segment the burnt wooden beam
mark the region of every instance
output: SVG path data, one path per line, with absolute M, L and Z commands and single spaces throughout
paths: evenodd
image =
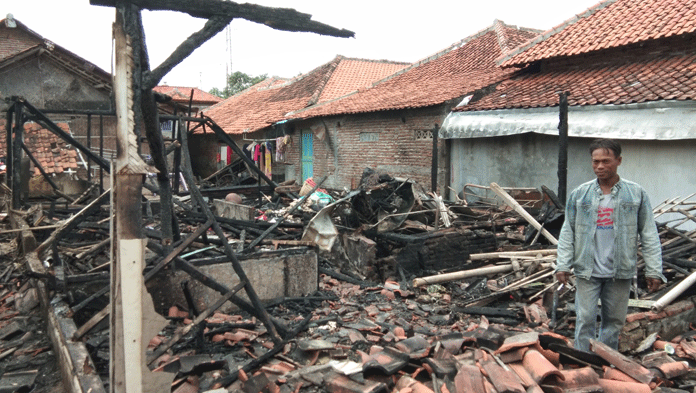
M 201 323 L 226 302 L 239 291 L 244 288 L 245 282 L 241 282 L 234 287 L 206 309 L 206 310 L 195 318 L 192 323 L 187 325 L 182 329 L 176 332 L 166 343 L 162 344 L 153 354 L 148 362 L 148 365 L 152 364 L 158 358 L 162 355 L 178 341 L 195 327 Z
M 211 211 L 210 208 L 199 191 L 194 178 L 191 166 L 190 152 L 188 145 L 188 136 L 186 132 L 181 132 L 182 154 L 182 171 L 191 191 L 192 196 L 206 216 L 208 220 L 212 221 L 212 228 L 219 239 L 223 240 L 223 247 L 225 255 L 230 258 L 232 266 L 240 281 L 245 283 L 245 293 L 250 300 L 254 307 L 254 315 L 258 317 L 267 329 L 270 336 L 274 343 L 279 344 L 283 339 L 279 335 L 275 325 L 271 321 L 270 316 L 262 305 L 261 302 L 245 272 L 238 260 L 236 255 L 229 242 L 225 241 L 226 237 Z
M 471 306 L 467 307 L 453 307 L 452 310 L 456 312 L 461 313 L 473 315 L 484 315 L 488 317 L 518 318 L 519 314 L 517 311 L 508 309 L 491 307 L 480 307 Z
M 355 33 L 345 29 L 340 29 L 312 20 L 310 14 L 301 13 L 293 9 L 268 7 L 249 3 L 239 4 L 231 1 L 211 0 L 199 0 L 195 1 L 183 0 L 132 0 L 129 2 L 143 9 L 158 11 L 176 11 L 186 13 L 194 17 L 209 19 L 214 17 L 239 18 L 262 24 L 277 30 L 297 32 L 308 32 L 337 37 L 350 38 L 354 37 Z M 90 0 L 91 5 L 115 7 L 117 0 Z
M 79 150 L 95 162 L 104 170 L 108 173 L 110 173 L 110 164 L 108 160 L 96 155 L 72 137 L 72 136 L 61 129 L 51 120 L 44 114 L 25 100 L 21 99 L 17 99 L 25 109 L 27 109 L 31 117 L 50 131 Z
M 567 189 L 567 177 L 568 155 L 568 98 L 569 92 L 559 93 L 559 147 L 558 170 L 558 199 L 565 204 Z
M 39 170 L 43 177 L 49 184 L 53 189 L 56 194 L 63 197 L 70 202 L 74 202 L 74 199 L 67 195 L 61 192 L 57 185 L 55 183 L 45 171 L 43 167 L 37 159 L 36 159 L 23 142 L 21 142 L 22 148 L 29 158 Z
M 208 20 L 202 29 L 194 33 L 185 40 L 158 66 L 150 72 L 145 72 L 143 76 L 143 84 L 142 88 L 145 90 L 150 90 L 159 84 L 162 78 L 176 66 L 184 60 L 200 46 L 225 28 L 231 22 L 232 18 L 216 16 Z
M 289 216 L 301 206 L 308 197 L 316 191 L 326 179 L 328 177 L 324 176 L 320 181 L 316 183 L 314 187 L 305 195 L 289 210 L 282 216 L 276 220 L 276 221 L 272 226 L 267 229 L 250 244 L 244 251 L 249 252 L 274 230 Z
M 194 279 L 198 281 L 202 284 L 224 295 L 230 291 L 229 288 L 187 261 L 177 256 L 174 260 L 177 268 L 185 272 Z M 233 295 L 229 300 L 244 311 L 252 315 L 257 315 L 256 307 L 243 298 Z M 273 323 L 278 332 L 284 337 L 288 337 L 289 332 L 284 324 L 280 321 L 269 316 L 269 321 Z
M 52 233 L 49 238 L 45 240 L 42 244 L 37 247 L 37 254 L 41 255 L 45 250 L 48 247 L 53 243 L 60 240 L 64 235 L 78 226 L 85 219 L 100 209 L 101 205 L 109 201 L 111 188 L 96 199 L 86 206 L 79 212 L 63 223 L 61 227 Z
M 15 101 L 14 106 L 15 123 L 14 128 L 14 137 L 11 145 L 6 146 L 7 152 L 12 151 L 12 171 L 6 173 L 11 176 L 12 181 L 11 185 L 12 193 L 12 208 L 16 210 L 20 209 L 21 205 L 21 151 L 22 153 L 21 146 L 23 143 L 23 124 L 22 101 Z
M 280 353 L 286 345 L 292 341 L 299 333 L 305 330 L 309 327 L 312 315 L 310 314 L 305 316 L 299 326 L 287 334 L 285 339 L 282 342 L 276 343 L 274 347 L 262 355 L 250 361 L 241 368 L 230 372 L 230 374 L 217 381 L 222 386 L 227 387 L 236 381 L 239 376 L 240 370 L 242 370 L 247 373 L 261 365 Z
M 163 259 L 157 263 L 155 267 L 147 273 L 146 273 L 144 278 L 145 282 L 146 282 L 175 258 L 186 248 L 192 243 L 208 229 L 212 224 L 211 220 L 202 225 L 187 238 L 183 241 Z
M 437 175 L 438 177 L 438 128 L 439 130 L 438 124 L 435 124 L 432 131 L 433 137 L 432 149 L 431 170 L 431 191 L 435 193 L 437 192 L 438 182 Z
M 250 169 L 257 173 L 258 176 L 274 189 L 279 185 L 266 176 L 264 172 L 260 170 L 254 161 L 249 158 L 226 132 L 209 117 L 204 117 L 206 121 L 204 124 L 210 127 L 216 135 L 218 139 L 232 148 L 237 156 L 247 163 Z
M 10 174 L 13 173 L 13 160 L 12 147 L 12 125 L 14 116 L 14 112 L 17 106 L 13 105 L 10 105 L 7 111 L 6 116 L 5 133 L 6 131 L 6 157 L 5 161 L 6 167 L 6 174 Z M 6 185 L 11 188 L 12 185 L 10 176 L 6 176 Z

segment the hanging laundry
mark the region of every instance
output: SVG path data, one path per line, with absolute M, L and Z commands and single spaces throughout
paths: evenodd
M 279 162 L 284 162 L 285 160 L 285 154 L 286 148 L 285 137 L 279 137 L 277 138 L 276 139 L 276 161 Z
M 254 149 L 253 160 L 257 162 L 258 163 L 260 159 L 261 155 L 261 145 L 254 143 L 255 144 Z
M 264 144 L 259 144 L 257 147 L 259 148 L 258 153 L 257 165 L 262 173 L 265 173 L 265 148 Z
M 271 146 L 270 142 L 266 143 L 265 156 L 265 170 L 264 172 L 267 177 L 271 178 L 272 174 L 272 165 L 271 161 L 272 155 L 272 149 L 269 147 Z
M 250 144 L 244 144 L 242 150 L 243 152 L 248 158 L 253 160 L 252 156 L 251 151 L 249 148 Z

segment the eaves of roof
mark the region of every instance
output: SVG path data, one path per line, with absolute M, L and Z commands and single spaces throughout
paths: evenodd
M 691 40 L 676 37 L 668 44 L 657 43 L 652 46 L 635 45 L 630 51 L 605 51 L 571 62 L 547 64 L 538 72 L 521 70 L 497 84 L 467 104 L 453 110 L 457 111 L 472 111 L 557 106 L 559 92 L 569 92 L 568 103 L 572 106 L 626 104 L 665 100 L 696 100 L 696 50 Z
M 696 109 L 696 102 L 692 101 L 663 100 L 643 103 L 578 106 L 571 106 L 568 110 L 568 134 L 573 137 L 634 139 L 647 140 L 673 140 L 696 139 L 696 125 L 693 121 L 693 114 Z M 536 107 L 464 112 L 451 112 L 444 121 L 438 136 L 444 139 L 476 138 L 516 135 L 527 133 L 533 133 L 549 135 L 558 135 L 559 107 Z
M 673 36 L 696 33 L 696 0 L 605 0 L 544 33 L 509 53 L 500 57 L 497 62 L 503 67 L 519 67 L 540 60 L 579 55 Z

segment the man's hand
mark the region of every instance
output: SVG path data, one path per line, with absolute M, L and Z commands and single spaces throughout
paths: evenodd
M 656 278 L 646 277 L 647 288 L 650 293 L 657 291 L 660 287 L 662 283 L 662 279 Z
M 559 283 L 563 284 L 567 284 L 571 274 L 569 273 L 571 272 L 557 272 L 556 274 L 556 278 Z

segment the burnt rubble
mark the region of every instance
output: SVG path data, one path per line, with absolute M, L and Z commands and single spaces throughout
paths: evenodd
M 640 278 L 634 289 L 619 352 L 594 342 L 591 353 L 572 349 L 574 291 L 572 285 L 559 287 L 553 278 L 554 240 L 563 221 L 563 207 L 549 188 L 500 189 L 496 186 L 467 185 L 455 201 L 446 201 L 409 180 L 367 169 L 357 190 L 339 191 L 322 188 L 323 180 L 279 184 L 270 192 L 222 193 L 254 174 L 246 165 L 231 165 L 217 185 L 212 177 L 197 183 L 189 173 L 184 194 L 173 197 L 179 236 L 171 245 L 163 245 L 157 195 L 145 195 L 142 203 L 144 232 L 148 237 L 144 277 L 157 313 L 166 317 L 169 325 L 149 340 L 147 364 L 151 370 L 172 375 L 171 391 L 320 392 L 438 391 L 442 392 L 619 391 L 638 390 L 693 391 L 695 385 L 694 296 L 690 283 L 696 266 L 694 232 L 683 229 L 693 222 L 691 198 L 674 198 L 655 207 L 669 282 L 656 294 L 648 294 Z M 31 283 L 44 289 L 55 311 L 75 324 L 65 341 L 85 347 L 86 356 L 78 366 L 97 389 L 109 380 L 109 253 L 110 241 L 108 192 L 98 195 L 94 190 L 77 203 L 60 200 L 30 202 L 25 209 L 1 216 L 16 227 L 3 234 L 7 256 L 1 268 L 4 294 L 26 293 Z M 13 330 L 0 344 L 12 350 L 0 364 L 18 364 L 21 356 L 37 357 L 52 353 L 43 345 L 16 342 L 24 332 L 14 313 L 21 307 L 16 300 L 0 323 L 0 332 Z M 259 304 L 237 296 L 245 285 L 253 285 Z M 249 279 L 240 281 L 232 262 L 245 271 Z M 0 377 L 0 384 L 17 376 L 7 372 Z M 37 366 L 19 370 L 32 374 Z M 38 386 L 31 378 L 25 385 Z

